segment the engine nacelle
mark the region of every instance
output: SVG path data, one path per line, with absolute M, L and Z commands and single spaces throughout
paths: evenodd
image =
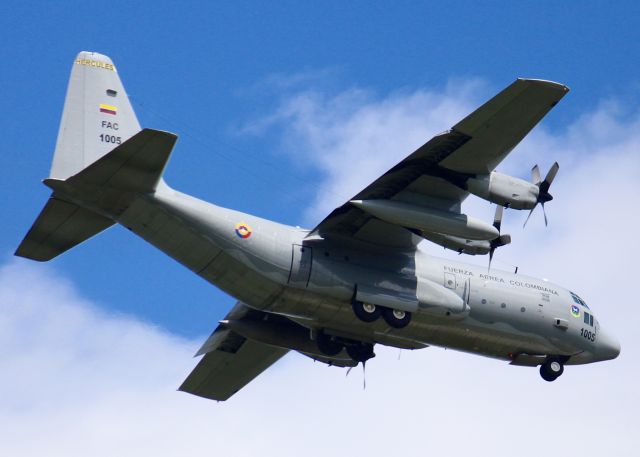
M 480 175 L 475 178 L 468 179 L 467 184 L 467 190 L 471 193 L 479 197 L 502 206 L 507 206 L 514 209 L 530 209 L 534 207 L 537 201 L 539 190 L 538 186 L 530 182 L 517 178 L 496 172 L 493 172 L 488 175 Z

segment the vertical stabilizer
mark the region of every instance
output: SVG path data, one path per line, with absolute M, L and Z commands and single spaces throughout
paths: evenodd
M 104 186 L 106 182 L 123 188 L 127 191 L 154 192 L 176 139 L 175 135 L 147 130 L 141 132 L 140 126 L 119 78 L 116 68 L 110 58 L 101 54 L 83 51 L 74 60 L 68 87 L 49 180 L 44 181 L 55 191 L 16 251 L 16 255 L 40 261 L 47 261 L 79 244 L 114 224 L 112 217 L 94 212 L 95 208 L 86 208 L 65 193 L 66 189 L 61 187 L 63 180 L 67 186 L 79 186 L 76 192 L 84 186 L 93 188 Z M 136 139 L 126 142 L 135 135 Z
M 118 75 L 117 70 L 110 58 L 99 53 L 83 51 L 79 53 L 74 62 L 68 87 L 53 161 L 50 174 L 51 178 L 64 180 L 82 170 L 141 130 L 138 121 Z

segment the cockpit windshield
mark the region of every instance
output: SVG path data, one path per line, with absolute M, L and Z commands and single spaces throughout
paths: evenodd
M 576 294 L 572 292 L 570 292 L 571 296 L 575 303 L 580 305 L 586 308 L 586 309 L 590 309 L 586 303 Z

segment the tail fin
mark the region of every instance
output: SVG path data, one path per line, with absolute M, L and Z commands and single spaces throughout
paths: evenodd
M 176 140 L 173 134 L 147 129 L 140 131 L 140 127 L 111 60 L 107 56 L 81 51 L 74 63 L 68 89 L 50 177 L 43 182 L 55 191 L 14 254 L 42 262 L 49 260 L 113 225 L 116 212 L 113 207 L 119 193 L 147 193 L 155 191 Z
M 50 177 L 63 180 L 77 173 L 141 130 L 140 126 L 119 77 L 115 66 L 109 57 L 97 53 L 84 51 L 79 53 L 74 62 L 67 91 Z

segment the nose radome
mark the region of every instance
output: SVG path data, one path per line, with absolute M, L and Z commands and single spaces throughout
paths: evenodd
M 609 360 L 614 359 L 620 354 L 621 348 L 619 341 L 613 336 L 606 332 L 600 331 L 597 338 L 596 356 L 599 361 Z

